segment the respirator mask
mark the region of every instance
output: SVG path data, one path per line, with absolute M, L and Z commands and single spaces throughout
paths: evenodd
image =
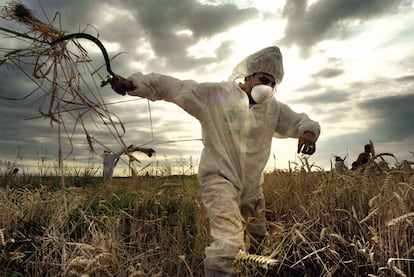
M 252 88 L 251 92 L 251 96 L 254 101 L 258 104 L 262 103 L 273 96 L 274 95 L 275 89 L 267 85 L 262 85 L 264 84 L 260 85 L 256 85 Z

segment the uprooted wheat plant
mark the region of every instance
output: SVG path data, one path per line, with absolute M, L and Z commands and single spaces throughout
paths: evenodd
M 57 42 L 65 33 L 60 26 L 60 16 L 58 12 L 51 20 L 45 15 L 46 20 L 39 20 L 34 13 L 21 3 L 14 1 L 3 7 L 0 16 L 6 26 L 0 26 L 0 33 L 5 46 L 0 51 L 3 55 L 0 61 L 0 67 L 10 67 L 16 69 L 29 79 L 34 87 L 32 91 L 20 96 L 12 95 L 0 95 L 0 99 L 6 99 L 12 101 L 17 101 L 32 98 L 34 103 L 38 103 L 38 117 L 49 119 L 49 124 L 57 126 L 57 137 L 59 141 L 59 162 L 62 163 L 73 151 L 73 140 L 79 128 L 83 133 L 91 151 L 94 151 L 97 146 L 110 150 L 107 146 L 103 144 L 98 135 L 102 130 L 105 134 L 113 136 L 115 141 L 124 149 L 128 149 L 122 138 L 125 132 L 124 125 L 117 115 L 110 111 L 102 96 L 96 79 L 105 79 L 100 76 L 100 67 L 90 59 L 87 51 L 77 39 L 66 40 Z M 68 144 L 72 150 L 62 156 L 62 148 L 63 144 Z M 85 29 L 81 33 L 89 31 Z
M 203 276 L 204 248 L 209 242 L 207 219 L 199 197 L 199 187 L 194 176 L 153 177 L 116 178 L 111 186 L 82 184 L 61 189 L 46 186 L 28 187 L 17 178 L 9 180 L 0 191 L 0 268 L 4 276 Z M 298 170 L 272 172 L 265 175 L 264 187 L 267 204 L 266 210 L 268 235 L 260 246 L 260 255 L 251 255 L 241 251 L 234 264 L 239 276 L 414 276 L 414 173 L 412 168 L 395 167 L 384 169 L 372 161 L 361 170 L 343 173 L 316 171 L 309 172 L 305 166 Z

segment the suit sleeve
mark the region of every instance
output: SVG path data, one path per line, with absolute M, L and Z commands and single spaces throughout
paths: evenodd
M 291 137 L 295 138 L 299 138 L 305 131 L 309 131 L 314 133 L 317 139 L 320 134 L 320 126 L 318 122 L 312 120 L 304 113 L 297 113 L 293 111 L 290 107 L 285 104 L 279 102 L 280 107 L 280 111 L 276 128 L 274 136 L 276 137 L 283 138 Z
M 197 118 L 199 118 L 202 112 L 205 109 L 206 95 L 210 89 L 207 83 L 201 84 L 191 80 L 180 80 L 169 76 L 153 73 L 144 76 L 142 73 L 136 73 L 127 78 L 132 81 L 136 88 L 136 89 L 127 93 L 132 96 L 138 96 L 146 98 L 152 101 L 163 100 L 177 104 L 179 106 L 191 115 Z

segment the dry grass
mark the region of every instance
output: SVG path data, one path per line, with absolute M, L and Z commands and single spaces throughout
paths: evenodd
M 0 266 L 3 275 L 64 276 L 202 276 L 204 251 L 209 239 L 206 215 L 199 198 L 199 187 L 194 176 L 182 177 L 115 179 L 111 186 L 90 188 L 82 187 L 59 190 L 42 187 L 35 189 L 13 189 L 11 185 L 0 190 L 1 203 L 0 210 Z M 343 174 L 305 171 L 277 172 L 266 174 L 264 186 L 267 204 L 268 235 L 263 242 L 261 256 L 251 256 L 241 252 L 235 266 L 241 276 L 412 276 L 414 263 L 414 175 L 413 170 L 404 171 L 397 168 L 382 171 L 372 162 L 361 171 L 354 171 Z
M 297 271 L 299 275 L 307 273 L 311 276 L 348 276 L 356 274 L 358 276 L 404 276 L 397 272 L 399 268 L 408 276 L 414 275 L 414 230 L 413 221 L 414 201 L 414 178 L 412 169 L 405 171 L 397 169 L 381 170 L 376 163 L 371 162 L 362 170 L 348 172 L 344 174 L 316 172 L 312 173 L 276 173 L 267 175 L 266 187 L 270 224 L 275 226 L 265 243 L 268 248 L 262 253 L 282 261 L 279 270 L 283 271 L 286 266 Z M 394 268 L 389 266 L 389 258 L 398 260 L 398 265 Z
M 117 184 L 104 188 L 70 188 L 66 190 L 52 191 L 44 187 L 30 191 L 25 189 L 0 189 L 1 204 L 0 213 L 0 226 L 3 239 L 0 255 L 0 276 L 27 274 L 31 276 L 155 276 L 175 272 L 181 276 L 185 276 L 190 272 L 201 272 L 203 255 L 208 232 L 203 210 L 197 195 L 186 197 L 197 192 L 195 179 L 179 178 L 182 187 L 172 187 L 161 195 L 155 194 L 166 180 L 148 179 L 145 183 L 121 180 Z

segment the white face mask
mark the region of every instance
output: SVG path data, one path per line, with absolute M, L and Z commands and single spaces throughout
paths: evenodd
M 254 101 L 258 104 L 262 103 L 266 100 L 274 95 L 274 90 L 272 87 L 265 85 L 257 85 L 253 87 L 251 91 L 251 96 Z

